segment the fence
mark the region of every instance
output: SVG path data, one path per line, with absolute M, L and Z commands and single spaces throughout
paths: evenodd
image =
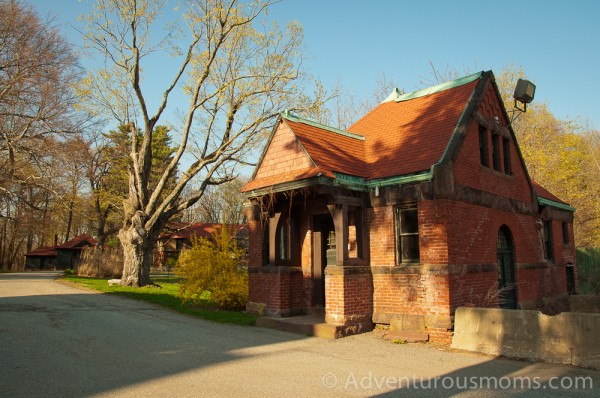
M 107 278 L 121 278 L 123 260 L 121 252 L 117 249 L 94 247 L 87 247 L 83 249 L 82 254 L 77 267 L 77 271 L 78 275 Z

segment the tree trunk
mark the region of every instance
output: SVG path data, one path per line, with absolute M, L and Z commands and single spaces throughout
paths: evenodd
M 154 238 L 152 231 L 148 231 L 145 227 L 145 222 L 146 216 L 143 212 L 139 211 L 131 217 L 131 222 L 126 224 L 119 232 L 119 239 L 123 249 L 124 266 L 121 284 L 125 286 L 141 287 L 152 284 L 150 277 L 150 267 L 152 259 L 152 253 Z
M 68 221 L 67 226 L 65 239 L 64 243 L 66 243 L 69 239 L 70 232 L 71 228 L 73 212 L 73 205 L 74 205 L 73 201 L 70 201 L 69 206 Z
M 105 232 L 106 218 L 102 217 L 102 213 L 97 213 L 98 217 L 97 218 L 96 232 L 97 238 L 97 246 L 102 247 L 105 245 L 107 237 Z

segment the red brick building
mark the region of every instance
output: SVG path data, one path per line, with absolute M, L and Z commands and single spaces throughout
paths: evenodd
M 279 316 L 324 311 L 326 321 L 341 335 L 371 330 L 374 323 L 393 324 L 396 328 L 426 332 L 431 340 L 447 339 L 452 334 L 454 309 L 463 306 L 540 309 L 555 313 L 570 293 L 577 292 L 574 236 L 572 225 L 574 209 L 532 181 L 529 176 L 492 72 L 481 72 L 450 82 L 404 95 L 396 92 L 344 132 L 285 113 L 279 118 L 251 181 L 245 187 L 249 224 L 249 310 Z

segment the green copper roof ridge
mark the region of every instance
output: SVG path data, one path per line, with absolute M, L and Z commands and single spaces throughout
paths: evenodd
M 288 110 L 281 112 L 281 116 L 285 119 L 295 122 L 306 124 L 314 127 L 326 130 L 331 132 L 362 141 L 364 141 L 365 137 L 361 135 L 353 133 L 333 127 L 329 126 L 307 119 L 291 114 Z
M 483 72 L 479 72 L 451 81 L 439 84 L 438 85 L 415 91 L 399 95 L 399 91 L 396 87 L 393 91 L 382 103 L 393 101 L 400 102 L 409 100 L 440 92 L 466 84 L 478 79 L 482 76 Z

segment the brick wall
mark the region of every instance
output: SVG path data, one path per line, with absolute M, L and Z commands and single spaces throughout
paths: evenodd
M 260 220 L 254 220 L 250 219 L 248 222 L 249 242 L 248 245 L 248 263 L 249 267 L 258 267 L 263 266 L 263 234 L 264 232 L 263 227 L 265 228 L 269 226 L 263 224 Z
M 352 266 L 327 266 L 325 279 L 326 287 L 326 322 L 336 324 L 347 324 L 367 321 L 370 325 L 373 309 L 373 285 L 371 271 L 370 267 Z
M 479 154 L 479 125 L 476 120 L 470 125 L 454 166 L 455 180 L 457 184 L 478 189 L 505 197 L 513 198 L 525 202 L 532 202 L 531 189 L 527 179 L 526 171 L 523 166 L 516 144 L 506 130 L 506 136 L 510 141 L 510 153 L 512 176 L 495 170 L 492 166 L 492 152 L 491 135 L 488 133 L 488 155 L 489 167 L 482 167 Z M 487 120 L 493 127 L 494 123 L 494 117 L 498 117 L 500 125 L 504 126 L 508 124 L 504 117 L 497 98 L 491 84 L 487 88 L 480 107 L 477 111 L 481 117 Z M 504 161 L 502 145 L 500 145 L 500 169 L 504 171 Z
M 370 232 L 370 259 L 371 265 L 384 265 L 391 266 L 395 265 L 395 249 L 396 245 L 395 241 L 394 222 L 394 210 L 392 206 L 372 208 L 367 209 L 367 222 Z
M 369 209 L 368 213 L 371 232 L 371 266 L 376 268 L 373 272 L 374 296 L 374 313 L 449 314 L 449 290 L 447 274 L 434 267 L 448 265 L 447 225 L 445 221 L 447 209 L 437 205 L 435 201 L 423 201 L 418 203 L 418 213 L 421 264 L 403 264 L 396 267 L 394 210 L 392 206 Z
M 249 309 L 253 308 L 261 304 L 266 306 L 266 313 L 271 315 L 284 316 L 302 313 L 303 278 L 301 269 L 294 267 L 280 267 L 257 267 L 249 268 Z
M 565 267 L 553 266 L 544 260 L 540 224 L 534 216 L 514 213 L 446 199 L 441 200 L 426 200 L 418 203 L 421 260 L 420 264 L 395 266 L 395 242 L 392 207 L 369 209 L 369 220 L 371 224 L 371 244 L 374 294 L 373 299 L 374 322 L 387 323 L 396 315 L 405 314 L 451 316 L 458 306 L 498 307 L 498 289 L 497 238 L 499 229 L 505 224 L 513 234 L 516 262 L 517 299 L 523 308 L 542 308 L 551 300 L 566 294 Z M 431 327 L 432 333 L 437 333 L 440 340 L 448 337 L 447 330 Z M 557 224 L 555 242 L 562 242 L 562 235 Z

